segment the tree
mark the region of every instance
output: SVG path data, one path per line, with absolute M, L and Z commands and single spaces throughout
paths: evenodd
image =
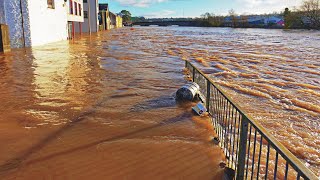
M 238 22 L 237 15 L 238 14 L 236 14 L 234 9 L 230 9 L 232 10 L 229 10 L 229 16 L 231 17 L 232 25 L 233 27 L 237 27 Z
M 216 15 L 212 13 L 208 13 L 208 12 L 206 13 L 201 15 L 201 25 L 207 27 L 219 27 L 223 25 L 224 17 L 220 16 L 216 16 Z
M 247 19 L 249 19 L 247 15 L 244 14 L 240 16 L 240 23 L 241 27 L 249 27 L 249 20 Z
M 296 28 L 302 28 L 306 25 L 303 24 L 301 12 L 300 12 L 297 10 L 291 11 L 287 8 L 285 8 L 285 10 L 283 14 L 284 18 L 284 27 L 285 29 Z
M 142 22 L 146 20 L 145 17 L 141 16 L 139 17 L 131 17 L 131 21 L 134 22 Z
M 284 28 L 287 29 L 291 28 L 292 24 L 291 19 L 290 15 L 291 17 L 291 13 L 289 9 L 290 8 L 285 8 L 284 15 L 283 13 L 284 17 Z
M 120 13 L 122 14 L 124 24 L 125 23 L 131 23 L 131 13 L 130 12 L 126 10 L 122 10 Z
M 301 7 L 301 10 L 305 18 L 307 18 L 307 21 L 309 21 L 310 25 L 314 28 L 320 29 L 320 0 L 304 0 L 304 1 Z

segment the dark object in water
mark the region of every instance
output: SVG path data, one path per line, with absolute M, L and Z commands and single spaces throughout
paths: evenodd
M 176 93 L 176 100 L 183 101 L 193 101 L 193 100 L 198 93 L 200 88 L 198 84 L 193 82 L 191 83 L 189 83 L 181 87 Z
M 224 172 L 223 180 L 233 180 L 235 176 L 235 170 L 231 168 L 227 167 L 225 167 Z
M 216 145 L 217 145 L 221 142 L 220 141 L 218 137 L 214 137 L 212 140 L 212 142 Z

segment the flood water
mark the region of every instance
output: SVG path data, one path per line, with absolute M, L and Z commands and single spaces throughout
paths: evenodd
M 178 88 L 186 83 L 183 72 L 184 62 L 177 57 L 168 57 L 165 49 L 161 52 L 147 40 L 149 31 L 142 29 L 132 30 L 124 28 L 96 34 L 79 37 L 74 41 L 64 41 L 30 49 L 15 49 L 10 53 L 0 55 L 0 179 L 137 179 L 218 179 L 224 171 L 218 165 L 223 159 L 221 149 L 210 142 L 214 134 L 208 117 L 199 118 L 192 114 L 191 108 L 194 104 L 177 104 L 174 95 Z
M 168 177 L 211 179 L 221 172 L 213 170 L 221 159 L 219 149 L 208 142 L 213 135 L 207 119 L 196 118 L 190 111 L 191 104 L 181 106 L 174 101 L 174 92 L 186 82 L 183 75 L 184 60 L 192 61 L 226 91 L 231 98 L 243 109 L 273 134 L 293 153 L 320 176 L 320 33 L 315 31 L 294 31 L 251 29 L 162 27 L 135 27 L 134 29 L 126 28 L 80 37 L 72 42 L 61 42 L 30 49 L 17 49 L 5 55 L 0 54 L 0 174 L 7 178 L 42 177 L 60 179 L 74 177 L 93 177 L 100 178 L 107 175 L 114 179 L 125 177 L 129 178 Z
M 280 30 L 249 29 L 209 28 L 170 28 L 159 30 L 155 34 L 150 30 L 147 38 L 151 42 L 165 47 L 169 55 L 194 62 L 202 70 L 212 78 L 216 84 L 220 85 L 235 102 L 250 115 L 258 121 L 292 152 L 299 158 L 319 176 L 320 172 L 320 31 L 292 30 L 288 31 Z

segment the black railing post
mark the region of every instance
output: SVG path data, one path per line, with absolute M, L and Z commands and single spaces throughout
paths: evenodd
M 246 155 L 247 142 L 248 130 L 248 120 L 246 116 L 244 115 L 242 115 L 241 128 L 240 137 L 238 157 L 237 174 L 237 180 L 243 180 L 244 178 L 245 165 Z
M 195 67 L 191 66 L 193 67 L 193 73 L 192 71 L 193 77 L 193 82 L 195 82 L 195 69 L 196 71 Z
M 209 106 L 210 103 L 210 99 L 211 91 L 210 93 L 211 87 L 210 89 L 211 85 L 211 84 L 209 80 L 207 78 L 207 91 L 206 104 L 207 112 L 211 112 L 209 111 L 210 105 Z

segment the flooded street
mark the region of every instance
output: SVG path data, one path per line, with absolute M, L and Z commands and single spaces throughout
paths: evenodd
M 167 57 L 165 49 L 161 52 L 144 39 L 148 31 L 142 30 L 119 29 L 112 31 L 104 32 L 90 36 L 84 35 L 73 42 L 64 41 L 30 49 L 15 49 L 10 53 L 0 55 L 0 163 L 0 179 L 155 179 L 181 178 L 186 179 L 215 179 L 221 176 L 222 170 L 218 165 L 223 158 L 219 147 L 209 142 L 214 135 L 208 118 L 195 118 L 190 110 L 193 104 L 177 105 L 174 96 L 177 89 L 186 83 L 182 72 L 184 64 L 178 57 Z
M 174 94 L 178 88 L 186 82 L 183 75 L 184 60 L 189 60 L 193 62 L 227 92 L 230 97 L 266 128 L 295 155 L 302 160 L 319 176 L 320 162 L 320 33 L 315 31 L 294 31 L 251 29 L 162 27 L 137 27 L 133 29 L 126 28 L 95 34 L 91 36 L 84 35 L 73 42 L 66 41 L 29 49 L 16 49 L 7 54 L 0 54 L 0 175 L 8 179 L 42 177 L 49 179 L 94 178 L 108 177 L 112 179 L 127 178 L 140 178 L 147 179 L 151 177 L 168 178 L 212 179 L 222 173 L 217 165 L 222 158 L 218 147 L 212 145 L 209 140 L 213 136 L 211 127 L 208 120 L 194 117 L 191 112 L 192 103 L 183 106 L 175 103 Z

